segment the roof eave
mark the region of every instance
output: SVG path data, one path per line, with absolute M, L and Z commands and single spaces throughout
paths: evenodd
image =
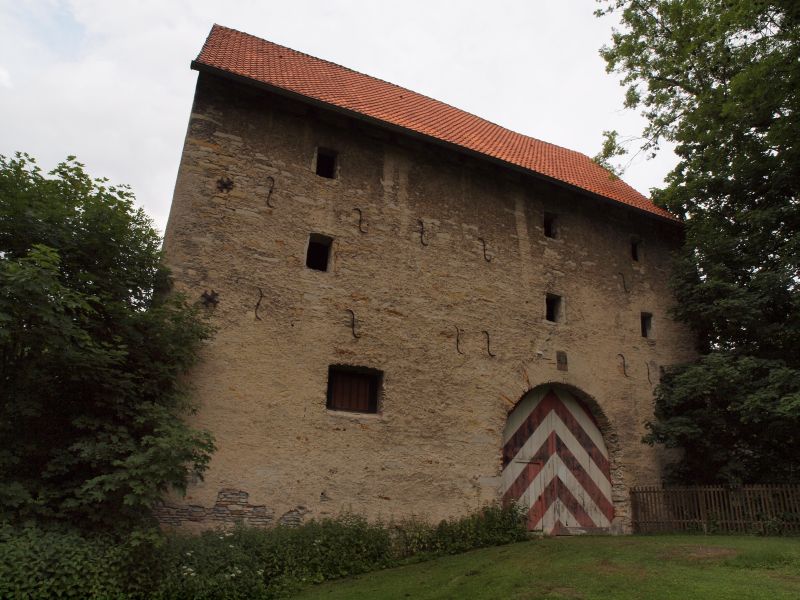
M 677 219 L 666 217 L 638 207 L 601 195 L 543 174 L 473 150 L 366 115 L 295 92 L 203 63 L 194 59 L 191 63 L 191 69 L 225 78 L 271 92 L 275 94 L 338 113 L 360 121 L 438 146 L 533 177 L 572 191 L 601 202 L 633 211 L 654 219 L 677 226 L 682 227 L 683 223 Z

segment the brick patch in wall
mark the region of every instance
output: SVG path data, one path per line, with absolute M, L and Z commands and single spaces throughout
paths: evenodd
M 163 525 L 179 526 L 187 522 L 226 525 L 240 524 L 259 527 L 264 527 L 275 524 L 274 511 L 263 505 L 253 505 L 248 503 L 249 494 L 241 490 L 226 488 L 219 491 L 215 504 L 210 509 L 199 505 L 179 505 L 171 503 L 161 503 L 155 507 L 154 514 Z M 302 522 L 304 513 L 300 513 L 298 522 Z M 283 523 L 285 515 L 280 519 Z
M 301 525 L 303 522 L 305 515 L 311 512 L 304 506 L 297 506 L 297 507 L 288 511 L 281 516 L 278 524 L 286 526 L 293 527 Z

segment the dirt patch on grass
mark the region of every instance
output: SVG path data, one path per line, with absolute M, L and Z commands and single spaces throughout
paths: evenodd
M 564 587 L 558 587 L 556 588 L 550 588 L 547 592 L 551 595 L 557 598 L 583 598 L 583 595 L 574 588 Z
M 714 559 L 735 557 L 738 553 L 738 551 L 734 549 L 721 547 L 703 546 L 700 546 L 693 548 L 688 557 L 702 559 L 709 558 Z
M 717 560 L 725 558 L 731 558 L 738 555 L 738 551 L 734 549 L 724 547 L 706 546 L 684 546 L 682 547 L 674 548 L 664 555 L 664 558 L 672 560 L 677 559 L 704 560 Z
M 638 579 L 642 579 L 646 577 L 646 571 L 644 568 L 618 564 L 604 558 L 593 565 L 593 570 L 604 575 L 623 575 L 627 577 L 632 577 Z
M 789 574 L 785 573 L 779 573 L 769 572 L 765 574 L 771 578 L 779 581 L 784 582 L 795 584 L 800 584 L 800 575 Z
M 595 570 L 605 574 L 615 574 L 626 573 L 627 569 L 624 568 L 620 565 L 616 564 L 611 561 L 607 559 L 603 559 L 596 563 Z
M 541 587 L 535 590 L 529 590 L 518 596 L 514 596 L 515 600 L 527 600 L 531 598 L 562 598 L 570 600 L 579 600 L 586 597 L 574 588 L 562 586 L 556 587 Z

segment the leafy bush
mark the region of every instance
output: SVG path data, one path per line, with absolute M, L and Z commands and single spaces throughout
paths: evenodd
M 646 119 L 643 149 L 657 151 L 661 140 L 674 142 L 678 162 L 662 190 L 651 190 L 655 202 L 683 218 L 682 247 L 674 256 L 671 281 L 676 300 L 671 315 L 691 328 L 703 356 L 688 364 L 675 366 L 661 381 L 647 441 L 683 449 L 668 479 L 681 484 L 800 482 L 800 351 L 800 287 L 798 281 L 800 259 L 798 195 L 800 191 L 800 120 L 797 109 L 797 91 L 800 87 L 800 12 L 796 1 L 601 0 L 599 14 L 617 12 L 620 25 L 601 52 L 609 70 L 623 75 L 626 108 L 641 108 Z M 611 133 L 602 154 L 613 155 L 619 149 Z
M 434 527 L 422 520 L 408 520 L 398 523 L 395 527 L 395 556 L 400 557 L 410 557 L 420 555 L 439 555 L 460 553 L 473 549 L 522 541 L 528 537 L 524 516 L 517 507 L 486 506 L 477 512 L 461 518 L 442 521 Z
M 280 527 L 269 530 L 239 528 L 226 532 L 206 532 L 199 536 L 174 536 L 166 547 L 167 567 L 160 593 L 162 598 L 213 598 L 217 599 L 266 598 L 280 596 L 304 583 L 315 583 L 365 572 L 393 564 L 389 531 L 380 524 L 370 524 L 363 518 L 346 515 L 340 518 L 311 522 L 298 528 Z
M 136 533 L 121 540 L 105 535 L 86 536 L 63 529 L 14 528 L 0 525 L 0 598 L 135 598 L 221 600 L 268 599 L 286 597 L 304 585 L 345 577 L 437 555 L 458 553 L 475 548 L 524 540 L 527 536 L 524 520 L 516 508 L 486 507 L 476 514 L 431 525 L 417 519 L 388 524 L 370 523 L 361 517 L 351 515 L 311 522 L 296 528 L 281 526 L 267 530 L 241 527 L 228 531 L 206 532 L 200 535 L 148 533 Z
M 800 460 L 800 369 L 791 367 L 784 360 L 768 360 L 719 351 L 700 358 L 694 363 L 669 369 L 662 378 L 656 391 L 655 420 L 646 424 L 649 431 L 643 441 L 682 449 L 679 462 L 668 467 L 667 476 L 671 483 L 694 485 L 721 483 L 737 485 L 744 483 L 800 482 L 800 473 L 796 466 Z
M 174 536 L 165 547 L 166 572 L 157 598 L 194 598 L 236 600 L 243 598 L 275 598 L 287 595 L 302 585 L 350 576 L 399 564 L 406 560 L 463 552 L 471 549 L 514 542 L 527 539 L 525 521 L 518 509 L 487 506 L 475 514 L 431 525 L 418 518 L 390 524 L 371 524 L 361 517 L 351 515 L 311 522 L 297 528 L 279 527 L 269 530 L 241 528 L 226 532 L 207 532 L 199 536 Z
M 92 179 L 73 158 L 44 175 L 29 156 L 18 154 L 15 159 L 0 158 L 0 441 L 0 519 L 20 523 L 30 519 L 56 521 L 107 530 L 136 527 L 169 488 L 183 489 L 192 474 L 202 475 L 214 448 L 210 433 L 192 429 L 182 417 L 193 410 L 183 373 L 196 362 L 201 344 L 212 334 L 206 320 L 178 294 L 169 294 L 160 237 L 127 188 L 106 185 L 106 181 Z
M 144 598 L 157 585 L 155 556 L 152 550 L 160 537 L 156 534 L 131 533 L 123 542 L 108 535 L 95 535 L 87 538 L 76 531 L 63 528 L 44 529 L 33 527 L 14 528 L 0 523 L 0 598 L 28 599 L 32 600 L 55 598 Z

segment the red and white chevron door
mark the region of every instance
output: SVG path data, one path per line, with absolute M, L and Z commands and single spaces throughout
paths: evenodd
M 519 502 L 528 512 L 528 528 L 550 534 L 562 534 L 608 530 L 614 515 L 611 493 L 609 457 L 603 438 L 592 415 L 576 397 L 565 389 L 555 386 L 543 386 L 528 393 L 509 415 L 504 434 L 502 486 L 505 502 Z

